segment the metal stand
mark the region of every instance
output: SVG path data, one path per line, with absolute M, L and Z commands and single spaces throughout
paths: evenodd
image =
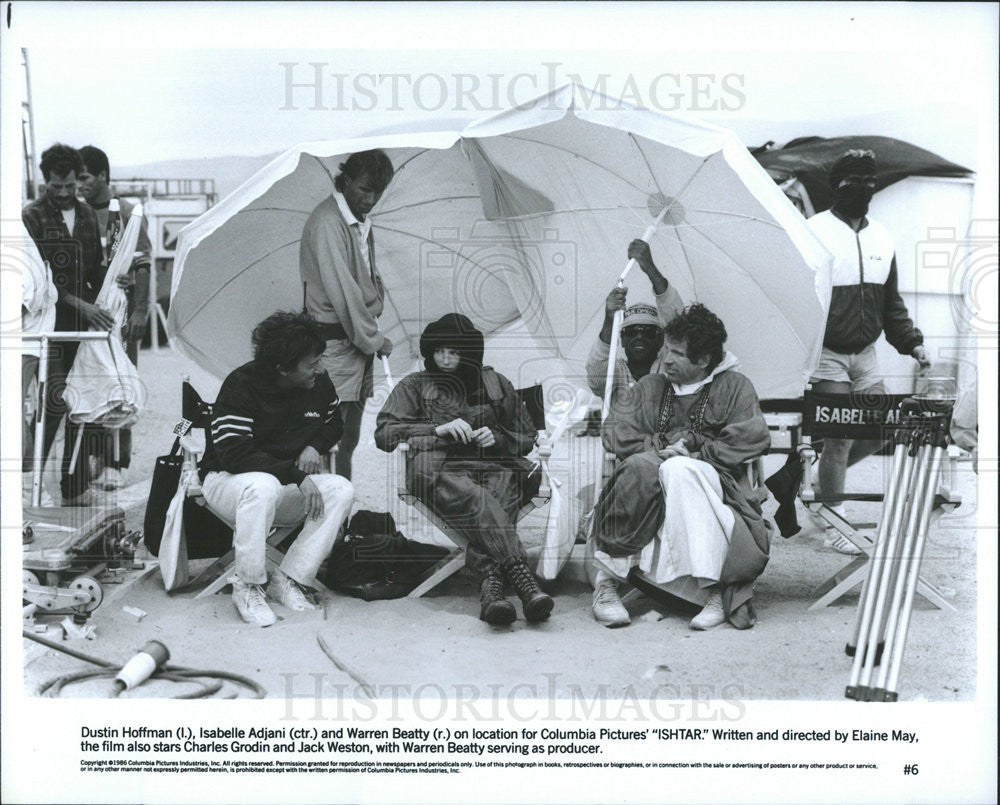
M 38 377 L 38 402 L 32 470 L 32 489 L 31 504 L 36 507 L 40 505 L 43 468 L 42 461 L 46 415 L 46 388 L 49 365 L 48 358 L 48 350 L 49 342 L 100 340 L 111 340 L 111 331 L 59 332 L 25 333 L 21 335 L 22 341 L 39 341 L 40 351 Z
M 919 585 L 919 570 L 945 451 L 952 408 L 951 401 L 914 400 L 904 402 L 901 428 L 896 432 L 890 483 L 858 609 L 852 640 L 847 646 L 847 653 L 854 658 L 845 697 L 861 701 L 897 701 L 896 689 L 914 597 Z
M 817 498 L 812 488 L 812 466 L 816 460 L 816 452 L 807 436 L 798 447 L 804 469 L 804 476 L 800 500 L 808 510 L 819 516 L 860 551 L 860 555 L 841 568 L 817 587 L 815 592 L 819 597 L 808 609 L 817 610 L 830 605 L 867 580 L 870 562 L 873 558 L 877 543 L 883 533 L 895 503 L 894 498 L 901 480 L 898 474 L 904 470 L 900 453 L 903 448 L 902 442 L 896 445 L 886 494 L 849 494 Z M 848 500 L 874 502 L 884 502 L 882 519 L 874 536 L 861 530 L 861 526 L 850 522 L 828 504 Z M 917 593 L 939 609 L 955 610 L 939 589 L 923 578 L 917 578 Z M 948 492 L 941 500 L 937 500 L 931 517 L 935 518 L 954 509 L 961 502 Z M 862 600 L 866 592 L 863 585 L 861 593 Z M 853 648 L 847 652 L 853 655 Z

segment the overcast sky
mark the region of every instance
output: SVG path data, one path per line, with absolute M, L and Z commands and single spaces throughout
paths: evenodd
M 996 135 L 996 7 L 988 5 L 800 4 L 535 5 L 518 8 L 476 5 L 274 6 L 267 4 L 43 4 L 14 2 L 7 44 L 28 46 L 38 153 L 54 140 L 100 144 L 118 165 L 200 156 L 261 155 L 304 141 L 358 133 L 407 120 L 470 117 L 524 101 L 575 76 L 614 95 L 655 108 L 686 113 L 732 128 L 749 144 L 810 134 L 868 133 L 900 136 L 982 172 L 982 140 Z M 4 84 L 10 87 L 11 76 L 8 47 Z

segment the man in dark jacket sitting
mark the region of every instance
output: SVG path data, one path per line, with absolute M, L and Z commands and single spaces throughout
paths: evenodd
M 234 525 L 235 575 L 231 577 L 234 604 L 245 621 L 266 627 L 277 620 L 265 596 L 297 612 L 314 608 L 301 590 L 314 578 L 321 562 L 328 556 L 353 503 L 354 489 L 348 479 L 329 473 L 326 456 L 340 438 L 343 428 L 336 391 L 320 360 L 325 344 L 315 321 L 306 314 L 277 312 L 260 323 L 253 331 L 254 360 L 230 372 L 218 394 L 206 452 L 201 465 L 203 495 L 211 510 Z M 273 525 L 293 525 L 305 519 L 306 523 L 264 592 L 266 539 Z

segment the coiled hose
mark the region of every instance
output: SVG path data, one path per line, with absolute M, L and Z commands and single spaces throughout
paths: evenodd
M 245 676 L 222 670 L 200 670 L 174 665 L 166 665 L 152 674 L 151 679 L 162 679 L 177 682 L 193 682 L 200 685 L 200 689 L 171 697 L 178 699 L 192 699 L 209 697 L 220 691 L 225 680 L 236 683 L 246 688 L 253 694 L 253 698 L 265 698 L 267 692 L 260 684 Z M 121 667 L 102 659 L 59 644 L 23 629 L 23 637 L 83 661 L 99 666 L 99 670 L 79 672 L 58 677 L 44 685 L 39 692 L 42 696 L 59 697 L 63 688 L 70 684 L 97 678 L 114 679 Z M 121 691 L 117 687 L 112 696 L 117 697 Z M 221 698 L 235 698 L 236 694 L 229 694 Z

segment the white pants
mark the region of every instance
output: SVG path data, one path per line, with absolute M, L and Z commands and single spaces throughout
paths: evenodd
M 613 558 L 598 550 L 595 557 L 615 576 L 624 579 L 631 567 L 638 566 L 646 576 L 672 594 L 696 604 L 705 604 L 710 594 L 709 587 L 718 581 L 727 553 L 735 521 L 735 513 L 723 502 L 721 485 L 717 471 L 707 462 L 682 456 L 675 456 L 662 462 L 659 467 L 659 480 L 664 493 L 665 517 L 657 536 L 646 545 L 639 554 L 628 557 Z
M 235 570 L 240 579 L 250 584 L 264 584 L 267 580 L 265 560 L 267 537 L 273 526 L 297 525 L 305 518 L 304 496 L 295 484 L 282 485 L 276 477 L 268 473 L 254 472 L 235 474 L 224 472 L 209 472 L 202 485 L 203 496 L 211 510 L 234 527 Z M 309 476 L 322 494 L 324 510 L 322 518 L 308 521 L 286 554 L 280 566 L 281 571 L 297 582 L 309 586 L 320 566 L 332 549 L 341 526 L 353 505 L 354 489 L 350 481 L 334 474 L 317 474 Z

